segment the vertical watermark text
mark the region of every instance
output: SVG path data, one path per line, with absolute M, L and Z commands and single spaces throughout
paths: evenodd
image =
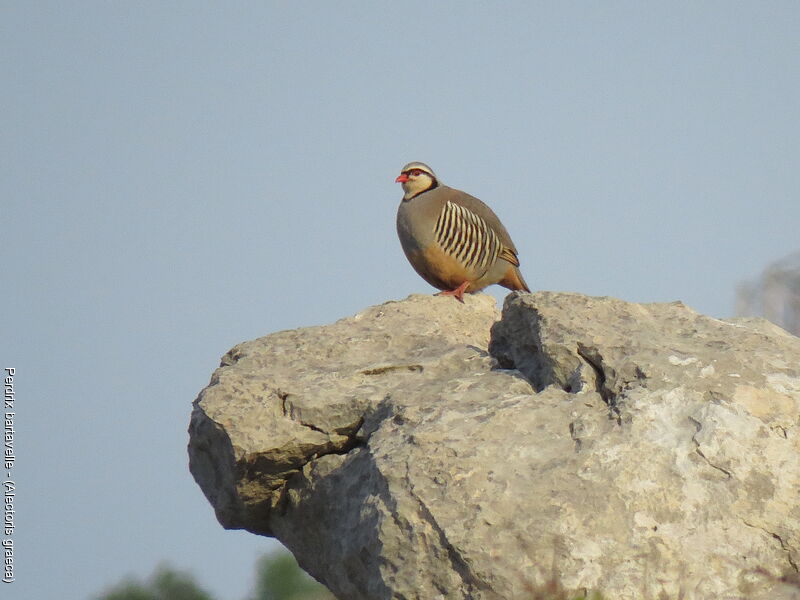
M 3 373 L 4 400 L 3 439 L 3 469 L 5 477 L 2 485 L 3 505 L 3 526 L 2 553 L 3 560 L 2 583 L 11 583 L 15 581 L 14 570 L 14 525 L 16 486 L 13 476 L 13 471 L 16 458 L 14 446 L 15 430 L 14 426 L 15 414 L 15 390 L 14 381 L 16 373 L 15 367 L 5 367 Z

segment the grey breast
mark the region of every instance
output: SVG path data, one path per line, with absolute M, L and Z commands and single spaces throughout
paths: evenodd
M 430 191 L 421 194 L 409 200 L 401 201 L 397 214 L 397 231 L 403 248 L 408 256 L 411 253 L 417 253 L 435 242 L 432 225 L 436 219 L 440 204 L 435 195 Z

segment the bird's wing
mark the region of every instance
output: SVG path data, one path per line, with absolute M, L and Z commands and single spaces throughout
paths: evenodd
M 495 233 L 499 238 L 504 247 L 511 249 L 516 255 L 516 249 L 512 240 L 508 232 L 500 220 L 490 207 L 479 199 L 464 192 L 456 189 L 445 186 L 441 186 L 441 195 L 447 200 L 463 206 L 482 218 Z
M 497 233 L 482 216 L 465 206 L 448 200 L 443 204 L 434 228 L 435 239 L 443 250 L 466 267 L 484 273 L 500 256 L 513 264 L 519 264 L 513 251 L 505 246 Z
M 454 204 L 472 214 L 484 224 L 492 232 L 499 242 L 500 247 L 497 251 L 496 256 L 505 260 L 515 266 L 520 266 L 516 248 L 507 231 L 499 219 L 491 209 L 479 199 L 464 192 L 447 186 L 441 186 L 436 191 L 443 203 L 442 214 L 446 211 L 448 204 Z
M 513 249 L 503 246 L 498 256 L 503 259 L 507 261 L 516 267 L 519 267 L 520 263 L 518 257 L 516 253 Z

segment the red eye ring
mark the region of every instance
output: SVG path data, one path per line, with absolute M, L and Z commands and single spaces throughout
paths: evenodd
M 423 172 L 419 169 L 414 169 L 410 171 L 410 175 L 415 176 L 415 177 L 421 175 L 422 173 Z

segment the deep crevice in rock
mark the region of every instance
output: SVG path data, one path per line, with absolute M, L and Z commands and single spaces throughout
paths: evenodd
M 595 389 L 607 404 L 611 405 L 614 399 L 606 385 L 606 376 L 603 367 L 603 362 L 602 357 L 596 348 L 591 348 L 579 342 L 577 346 L 577 354 L 591 367 L 595 374 Z
M 287 489 L 293 477 L 302 472 L 307 465 L 325 456 L 332 455 L 346 455 L 356 448 L 365 447 L 369 439 L 369 433 L 365 438 L 358 435 L 364 423 L 363 415 L 353 425 L 349 426 L 352 432 L 347 435 L 347 439 L 342 443 L 329 442 L 329 448 L 306 456 L 302 462 L 284 471 L 282 483 L 276 489 L 277 500 L 273 503 L 275 508 L 281 515 L 285 514 L 288 508 L 288 498 Z M 299 423 L 316 431 L 325 432 L 318 428 Z
M 577 354 L 585 363 L 591 367 L 595 374 L 595 391 L 598 393 L 609 408 L 609 417 L 617 422 L 618 426 L 622 424 L 622 416 L 617 395 L 607 384 L 607 377 L 603 360 L 597 348 L 587 346 L 579 342 L 577 346 Z

